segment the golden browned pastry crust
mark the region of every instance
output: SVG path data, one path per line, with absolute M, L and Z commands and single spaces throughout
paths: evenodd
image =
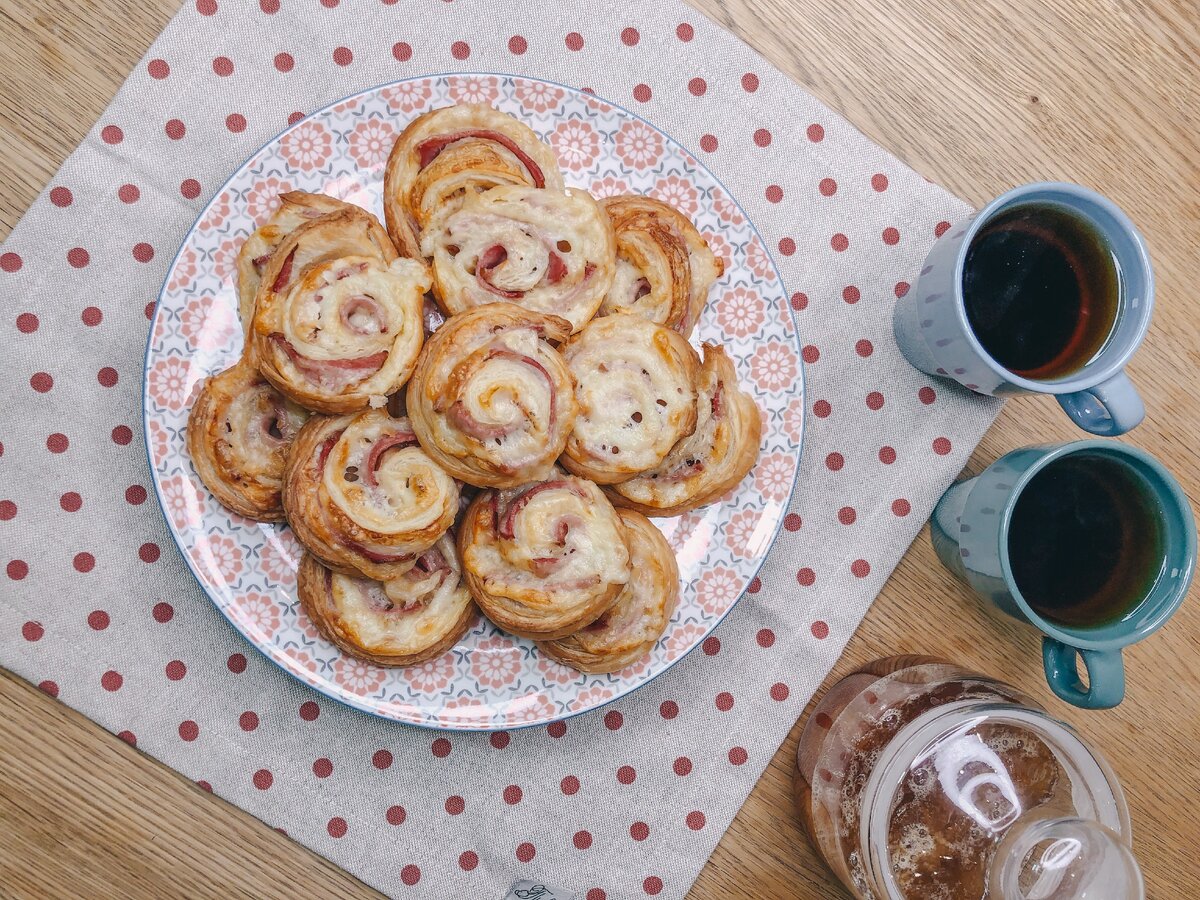
M 686 337 L 690 335 L 706 302 L 710 288 L 723 273 L 724 265 L 712 252 L 703 238 L 688 218 L 667 204 L 639 194 L 605 198 L 601 204 L 611 220 L 616 233 L 617 258 L 615 278 L 600 310 L 602 316 L 623 308 L 677 331 Z
M 462 638 L 475 618 L 476 608 L 462 579 L 458 554 L 453 537 L 448 533 L 418 559 L 416 565 L 405 574 L 386 582 L 338 574 L 326 567 L 312 553 L 305 553 L 298 572 L 298 596 L 305 611 L 323 636 L 344 652 L 377 665 L 396 667 L 414 665 L 444 654 Z
M 450 313 L 504 300 L 541 313 L 559 316 L 569 321 L 575 333 L 593 317 L 612 284 L 616 262 L 613 228 L 604 212 L 585 190 L 548 191 L 522 186 L 503 186 L 467 196 L 458 210 L 448 216 L 437 229 L 424 233 L 422 250 L 432 254 L 435 292 L 443 308 Z
M 190 411 L 186 436 L 188 450 L 198 475 L 222 505 L 241 515 L 260 521 L 281 521 L 284 517 L 280 495 L 289 448 L 308 415 L 307 411 L 290 404 L 244 358 L 232 367 L 205 380 Z
M 577 415 L 573 380 L 564 360 L 547 341 L 566 339 L 570 324 L 556 317 L 543 315 L 506 303 L 495 303 L 452 316 L 428 340 L 407 390 L 407 408 L 415 431 L 426 452 L 454 477 L 476 486 L 513 487 L 545 478 L 565 445 Z
M 300 542 L 331 569 L 343 574 L 360 574 L 383 582 L 402 576 L 450 527 L 458 510 L 459 485 L 420 448 L 408 420 L 389 416 L 385 410 L 370 410 L 356 415 L 312 418 L 298 434 L 286 469 L 283 502 L 289 523 Z
M 280 194 L 280 206 L 268 220 L 248 237 L 238 254 L 237 260 L 239 311 L 244 330 L 248 333 L 252 323 L 255 300 L 262 276 L 273 252 L 290 233 L 306 222 L 350 205 L 329 196 L 298 191 Z
M 588 481 L 555 473 L 549 480 L 511 490 L 482 492 L 470 505 L 458 532 L 459 547 L 470 592 L 486 615 L 501 628 L 519 636 L 547 640 L 563 637 L 589 625 L 614 604 L 630 575 L 629 556 L 616 512 L 599 489 Z
M 761 437 L 761 416 L 753 399 L 739 389 L 733 365 L 722 348 L 706 343 L 697 399 L 697 423 L 694 433 L 679 442 L 656 469 L 605 489 L 616 505 L 637 510 L 649 516 L 674 516 L 717 500 L 740 482 L 757 459 Z
M 631 576 L 612 607 L 591 624 L 572 634 L 557 640 L 538 643 L 539 650 L 557 661 L 586 673 L 613 673 L 637 661 L 650 652 L 667 627 L 678 602 L 680 590 L 678 565 L 671 547 L 657 527 L 641 514 L 627 509 L 618 509 L 617 513 L 621 521 L 630 557 Z
M 373 215 L 349 206 L 300 225 L 280 243 L 264 270 L 257 298 L 251 339 L 262 374 L 283 393 L 308 409 L 328 413 L 354 412 L 372 406 L 382 406 L 387 395 L 399 389 L 408 380 L 423 342 L 422 297 L 431 284 L 428 268 L 418 261 L 398 258 L 389 239 Z
M 594 320 L 560 349 L 576 381 L 575 396 L 580 410 L 560 463 L 572 472 L 601 484 L 617 483 L 658 466 L 679 441 L 694 431 L 697 417 L 696 388 L 701 366 L 699 356 L 679 333 L 630 313 L 621 312 Z
M 457 210 L 467 196 L 500 185 L 521 185 L 562 191 L 563 182 L 554 153 L 525 123 L 485 105 L 465 104 L 430 111 L 413 120 L 399 137 L 388 160 L 384 186 L 384 207 L 388 231 L 403 254 L 415 258 L 432 256 L 422 251 L 423 233 L 437 230 L 437 223 Z

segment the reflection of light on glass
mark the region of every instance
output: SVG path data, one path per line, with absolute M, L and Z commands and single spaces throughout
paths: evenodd
M 973 819 L 980 827 L 992 832 L 1001 831 L 1011 825 L 1021 814 L 1020 801 L 1011 778 L 998 755 L 985 745 L 978 735 L 963 735 L 951 741 L 936 752 L 936 762 L 938 777 L 944 792 L 958 808 Z M 967 768 L 984 769 L 960 785 L 959 778 Z M 1007 809 L 993 799 L 989 799 L 989 788 L 1000 794 L 1007 803 Z M 975 797 L 983 798 L 988 808 L 981 807 Z
M 1057 895 L 1059 888 L 1072 877 L 1071 867 L 1080 859 L 1083 849 L 1082 843 L 1076 838 L 1061 838 L 1052 842 L 1043 852 L 1037 866 L 1038 874 L 1036 880 L 1024 894 L 1030 900 L 1049 900 Z

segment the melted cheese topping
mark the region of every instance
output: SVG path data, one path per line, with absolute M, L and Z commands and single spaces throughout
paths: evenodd
M 676 332 L 633 315 L 619 314 L 595 320 L 562 350 L 576 381 L 576 399 L 581 409 L 565 451 L 572 469 L 602 482 L 619 481 L 658 466 L 677 443 L 695 428 L 697 404 L 696 383 L 701 364 L 694 350 Z
M 461 617 L 465 608 L 471 601 L 468 590 L 461 580 L 459 560 L 452 537 L 444 536 L 435 545 L 450 569 L 427 573 L 414 568 L 409 574 L 385 583 L 333 574 L 330 583 L 332 605 L 341 621 L 341 627 L 355 636 L 356 642 L 369 652 L 380 654 L 416 653 L 440 640 Z
M 630 574 L 629 555 L 615 510 L 595 485 L 581 479 L 568 477 L 525 488 L 499 492 L 496 500 L 501 524 L 496 532 L 485 534 L 466 548 L 465 565 L 484 578 L 488 593 L 534 607 L 545 607 L 564 615 L 577 607 L 585 607 L 596 594 L 615 584 L 625 584 Z M 505 537 L 511 525 L 512 537 Z
M 322 483 L 332 503 L 360 527 L 381 536 L 396 536 L 433 529 L 445 531 L 457 513 L 459 492 L 457 482 L 431 460 L 417 444 L 391 447 L 376 455 L 373 479 L 370 470 L 372 451 L 381 441 L 399 437 L 416 441 L 407 419 L 392 419 L 383 411 L 371 411 L 358 416 L 348 424 L 328 455 L 322 475 Z M 388 541 L 389 553 L 398 549 Z
M 518 186 L 502 186 L 465 198 L 460 209 L 446 219 L 443 227 L 428 235 L 426 246 L 432 252 L 436 285 L 443 304 L 452 312 L 505 299 L 532 310 L 560 316 L 571 322 L 573 331 L 579 331 L 592 318 L 612 284 L 615 266 L 615 246 L 612 229 L 605 214 L 587 192 L 569 189 L 561 193 Z

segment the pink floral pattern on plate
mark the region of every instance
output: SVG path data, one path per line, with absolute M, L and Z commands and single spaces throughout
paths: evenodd
M 377 88 L 327 108 L 298 123 L 244 164 L 211 203 L 179 252 L 154 317 L 145 386 L 145 428 L 157 488 L 175 538 L 209 596 L 235 625 L 277 664 L 330 696 L 383 717 L 435 728 L 489 730 L 543 724 L 605 704 L 657 676 L 711 633 L 754 577 L 781 522 L 795 477 L 805 402 L 794 386 L 800 377 L 799 344 L 786 292 L 757 233 L 719 183 L 687 152 L 644 121 L 598 98 L 555 84 L 507 75 L 424 77 Z M 234 261 L 242 240 L 273 211 L 279 190 L 328 190 L 381 214 L 382 167 L 392 139 L 416 114 L 469 96 L 480 96 L 528 123 L 556 150 L 569 185 L 589 188 L 599 197 L 635 191 L 660 196 L 686 209 L 726 262 L 726 273 L 714 288 L 692 341 L 721 343 L 731 353 L 743 384 L 764 413 L 763 453 L 754 471 L 729 495 L 710 507 L 656 522 L 676 550 L 681 576 L 681 600 L 664 637 L 646 659 L 612 675 L 584 675 L 542 656 L 531 642 L 501 633 L 481 616 L 455 648 L 440 657 L 409 669 L 384 669 L 352 659 L 318 636 L 295 599 L 295 570 L 302 551 L 286 525 L 262 525 L 227 512 L 200 486 L 185 447 L 188 402 L 204 377 L 229 367 L 240 355 Z

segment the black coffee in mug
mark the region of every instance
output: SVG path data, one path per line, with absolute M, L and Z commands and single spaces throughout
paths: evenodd
M 1056 459 L 1037 472 L 1023 489 L 1014 506 L 1008 534 L 1008 548 L 1013 579 L 1028 605 L 1046 620 L 1068 627 L 1102 626 L 1122 620 L 1148 596 L 1163 571 L 1165 557 L 1163 516 L 1152 488 L 1129 462 L 1102 452 L 1079 452 Z
M 1114 328 L 1120 297 L 1120 274 L 1114 254 L 1105 239 L 1091 222 L 1063 205 L 1030 201 L 1002 212 L 980 230 L 969 246 L 963 273 L 963 298 L 969 325 L 987 353 L 1008 370 L 1033 380 L 1055 379 L 1075 373 L 1097 356 Z

